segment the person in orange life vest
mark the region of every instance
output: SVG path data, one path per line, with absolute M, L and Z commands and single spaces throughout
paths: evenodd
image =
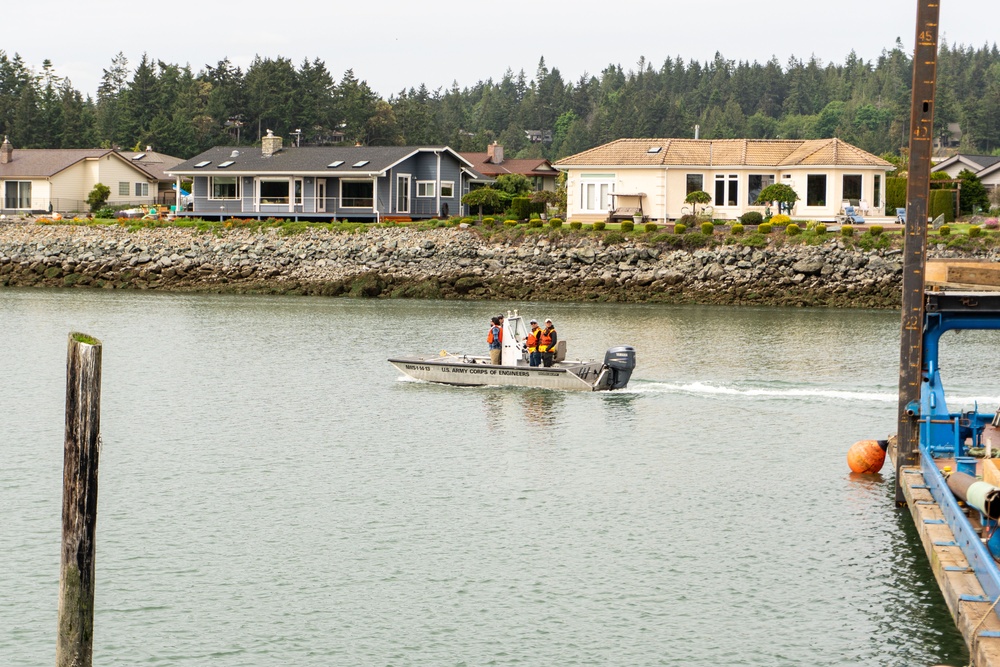
M 494 365 L 500 365 L 501 361 L 503 329 L 498 318 L 494 316 L 491 320 L 491 325 L 487 337 L 487 342 L 489 346 L 490 359 L 490 363 Z
M 553 365 L 555 353 L 555 347 L 557 343 L 557 334 L 551 319 L 545 319 L 545 327 L 538 336 L 540 341 L 539 348 L 541 355 L 542 363 L 544 367 L 550 367 Z
M 526 339 L 527 347 L 529 354 L 529 365 L 533 367 L 537 367 L 541 365 L 542 356 L 539 349 L 540 343 L 540 337 L 541 331 L 536 320 L 533 319 L 529 322 L 531 330 Z

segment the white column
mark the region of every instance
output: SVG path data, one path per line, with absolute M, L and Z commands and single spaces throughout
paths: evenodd
M 436 152 L 436 195 L 436 215 L 440 216 L 441 214 L 441 161 L 441 152 Z

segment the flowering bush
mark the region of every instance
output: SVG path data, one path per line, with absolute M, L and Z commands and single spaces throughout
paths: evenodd
M 772 227 L 785 226 L 791 222 L 790 216 L 783 214 L 778 215 L 774 216 L 768 221 Z
M 1000 228 L 1000 221 L 996 218 L 992 218 L 985 220 L 983 227 L 989 230 L 995 230 Z

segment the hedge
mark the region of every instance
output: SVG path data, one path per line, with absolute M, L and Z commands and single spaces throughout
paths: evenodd
M 955 194 L 952 190 L 930 190 L 929 213 L 932 220 L 943 214 L 946 222 L 953 222 L 955 218 L 954 202 Z
M 886 191 L 885 195 L 886 207 L 886 212 L 894 214 L 896 208 L 906 208 L 907 186 L 907 179 L 898 177 L 888 177 L 886 180 Z

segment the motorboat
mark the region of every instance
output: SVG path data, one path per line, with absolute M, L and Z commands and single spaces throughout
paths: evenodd
M 504 318 L 501 348 L 501 363 L 497 365 L 491 363 L 490 357 L 444 352 L 435 355 L 389 358 L 389 362 L 404 375 L 417 380 L 459 386 L 517 386 L 578 391 L 606 391 L 626 388 L 636 364 L 635 347 L 625 345 L 611 348 L 606 351 L 603 361 L 589 360 L 566 360 L 566 342 L 560 339 L 556 345 L 553 365 L 549 367 L 530 367 L 526 341 L 530 330 L 516 311 Z

